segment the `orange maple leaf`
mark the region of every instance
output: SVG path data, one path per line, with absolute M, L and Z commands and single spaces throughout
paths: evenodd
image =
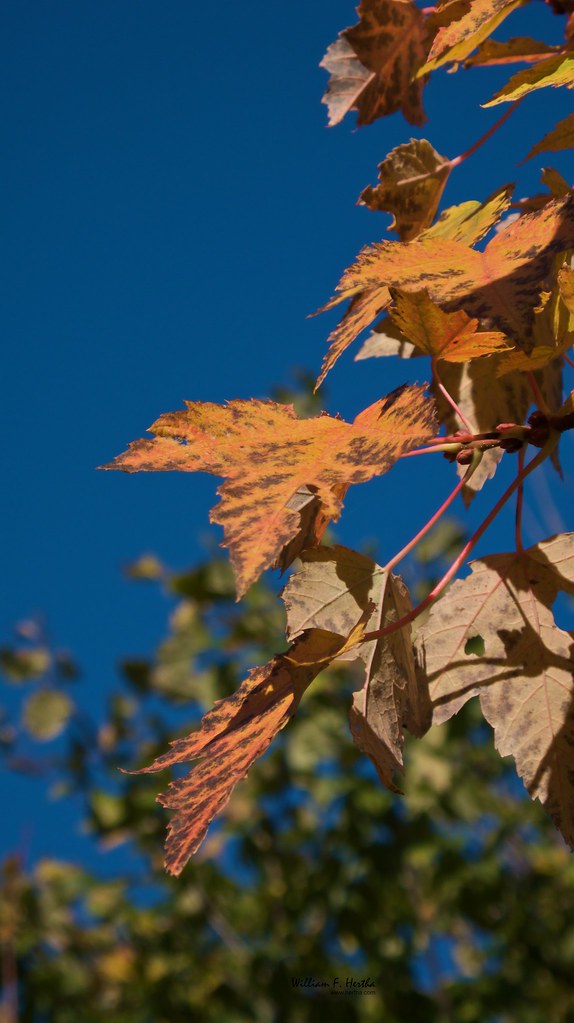
M 378 118 L 401 110 L 408 122 L 421 126 L 426 119 L 421 102 L 422 80 L 413 81 L 413 76 L 426 57 L 428 48 L 424 15 L 412 0 L 362 0 L 357 10 L 360 19 L 359 23 L 341 32 L 338 39 L 329 47 L 320 65 L 332 75 L 323 101 L 328 105 L 330 126 L 339 123 L 352 108 L 358 111 L 357 125 L 369 124 Z
M 133 773 L 151 773 L 201 757 L 200 762 L 186 776 L 171 783 L 165 792 L 157 797 L 160 804 L 176 812 L 169 825 L 166 846 L 166 868 L 171 874 L 179 875 L 190 857 L 199 848 L 214 817 L 227 803 L 236 784 L 245 777 L 250 767 L 266 750 L 276 735 L 287 723 L 296 710 L 303 694 L 312 681 L 330 662 L 360 641 L 373 607 L 370 603 L 347 639 L 321 629 L 311 629 L 302 634 L 285 654 L 278 655 L 265 665 L 254 669 L 233 694 L 217 703 L 203 718 L 199 730 L 170 744 L 171 750 L 157 758 L 151 765 Z
M 390 287 L 409 292 L 426 289 L 431 300 L 449 312 L 461 310 L 507 335 L 522 349 L 528 352 L 532 346 L 532 329 L 539 296 L 556 255 L 574 247 L 574 195 L 570 193 L 562 198 L 548 201 L 543 209 L 520 217 L 495 236 L 482 252 L 458 241 L 432 236 L 433 228 L 407 243 L 385 241 L 362 249 L 356 263 L 346 270 L 337 288 L 338 295 L 324 308 L 329 308 L 348 297 L 352 299 L 350 310 L 331 336 L 331 346 L 324 361 L 318 385 L 344 350 L 390 301 Z
M 445 312 L 435 303 L 431 301 L 426 290 L 407 293 L 393 292 L 394 305 L 390 312 L 393 321 L 407 339 L 416 346 L 418 350 L 437 359 L 452 362 L 467 362 L 472 359 L 502 351 L 506 351 L 511 347 L 504 333 L 494 331 L 478 332 L 478 320 L 470 318 L 463 310 L 450 313 Z
M 235 571 L 238 599 L 266 568 L 272 565 L 300 530 L 301 516 L 293 500 L 302 487 L 308 488 L 319 500 L 314 516 L 322 515 L 321 526 L 339 517 L 346 486 L 384 474 L 401 455 L 422 443 L 435 433 L 434 404 L 423 396 L 424 388 L 402 386 L 361 412 L 351 424 L 325 414 L 311 419 L 298 419 L 292 406 L 257 400 L 235 400 L 224 406 L 208 403 L 188 403 L 185 411 L 163 414 L 151 428 L 156 438 L 133 441 L 128 450 L 103 468 L 130 472 L 156 470 L 204 471 L 228 478 L 218 491 L 222 501 L 211 514 L 211 520 L 223 526 L 225 541 Z

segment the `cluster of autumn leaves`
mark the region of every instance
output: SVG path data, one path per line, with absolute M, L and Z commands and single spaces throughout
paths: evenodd
M 574 411 L 572 396 L 562 404 L 562 359 L 574 342 L 574 273 L 569 264 L 574 245 L 574 194 L 557 172 L 544 172 L 545 193 L 514 204 L 510 185 L 481 202 L 465 202 L 436 216 L 446 179 L 458 162 L 441 157 L 425 139 L 396 147 L 379 166 L 379 184 L 362 192 L 362 203 L 391 213 L 399 240 L 368 245 L 345 272 L 327 309 L 347 300 L 348 308 L 332 335 L 317 385 L 359 335 L 374 326 L 356 358 L 431 356 L 431 396 L 420 386 L 402 386 L 360 413 L 351 424 L 328 415 L 299 420 L 292 407 L 269 401 L 187 402 L 185 410 L 162 415 L 151 428 L 152 437 L 134 442 L 107 469 L 205 471 L 224 478 L 211 520 L 223 527 L 240 597 L 265 569 L 300 562 L 284 590 L 290 648 L 253 671 L 234 694 L 214 706 L 193 735 L 178 740 L 145 771 L 154 771 L 199 758 L 197 766 L 158 798 L 174 812 L 169 826 L 166 866 L 178 875 L 239 781 L 293 714 L 307 686 L 333 660 L 356 658 L 364 675 L 349 714 L 353 738 L 374 763 L 382 782 L 392 789 L 403 764 L 403 728 L 418 736 L 453 714 L 476 694 L 502 754 L 512 753 L 529 792 L 546 806 L 566 840 L 574 846 L 574 721 L 573 636 L 555 626 L 551 608 L 559 592 L 574 594 L 574 533 L 552 538 L 526 551 L 483 558 L 435 604 L 412 640 L 410 624 L 379 634 L 413 612 L 406 586 L 392 571 L 347 548 L 320 546 L 326 526 L 339 518 L 347 488 L 387 472 L 399 457 L 436 440 L 442 425 L 448 435 L 494 431 L 499 423 L 523 424 L 534 394 L 545 411 L 562 417 Z M 360 125 L 400 109 L 412 124 L 423 124 L 421 94 L 427 73 L 447 63 L 474 66 L 521 61 L 527 63 L 487 105 L 513 101 L 542 86 L 574 85 L 573 16 L 568 17 L 563 48 L 521 38 L 498 44 L 488 36 L 523 0 L 447 0 L 424 12 L 409 0 L 364 0 L 358 9 L 359 23 L 341 33 L 322 63 L 332 75 L 326 96 L 332 125 L 354 108 Z M 466 500 L 492 475 L 505 450 L 494 443 L 470 472 L 461 464 Z M 551 131 L 530 153 L 574 145 L 574 114 Z M 482 250 L 477 247 L 494 228 L 492 238 Z

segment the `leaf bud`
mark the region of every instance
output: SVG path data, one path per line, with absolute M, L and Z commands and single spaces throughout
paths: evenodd
M 463 448 L 457 453 L 456 460 L 459 465 L 468 465 L 472 463 L 473 457 L 473 452 L 472 448 Z

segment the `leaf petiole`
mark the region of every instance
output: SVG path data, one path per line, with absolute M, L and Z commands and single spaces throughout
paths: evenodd
M 383 571 L 388 573 L 416 546 L 437 522 L 450 506 L 466 484 L 480 463 L 482 456 L 482 452 L 477 450 L 473 452 L 473 461 L 469 467 L 463 478 L 460 479 L 456 486 L 440 507 L 415 536 L 384 566 Z
M 528 475 L 536 469 L 552 452 L 556 446 L 560 436 L 557 431 L 552 430 L 544 446 L 515 479 L 498 501 L 477 530 L 465 545 L 460 553 L 445 574 L 423 601 L 400 619 L 381 629 L 367 633 L 363 636 L 364 641 L 379 639 L 396 631 L 411 623 L 428 607 L 433 604 L 462 566 L 465 560 L 481 538 L 484 533 L 509 499 L 521 486 Z
M 458 166 L 477 151 L 502 125 L 514 111 L 521 101 L 520 97 L 509 106 L 503 114 L 486 133 L 482 136 L 468 149 L 458 156 L 449 161 L 451 168 Z

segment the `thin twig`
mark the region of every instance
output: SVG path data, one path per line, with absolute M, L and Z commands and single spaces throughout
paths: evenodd
M 522 553 L 524 549 L 522 538 L 522 526 L 523 496 L 524 492 L 523 481 L 524 479 L 523 475 L 525 455 L 525 447 L 523 446 L 518 453 L 518 479 L 520 480 L 517 492 L 515 524 L 515 531 L 516 549 L 518 553 Z
M 477 151 L 502 125 L 514 111 L 521 101 L 521 98 L 512 103 L 508 109 L 503 114 L 487 132 L 480 138 L 467 150 L 458 156 L 449 161 L 451 168 L 458 166 Z
M 413 621 L 428 607 L 436 600 L 459 570 L 467 557 L 492 522 L 509 499 L 520 486 L 524 479 L 542 463 L 554 449 L 559 439 L 559 434 L 553 430 L 545 445 L 507 489 L 480 526 L 469 540 L 445 574 L 423 601 L 411 611 L 400 619 L 381 629 L 366 633 L 363 637 L 363 641 L 379 639 L 396 631 Z
M 431 367 L 434 381 L 436 386 L 447 402 L 451 407 L 462 423 L 471 434 L 473 431 L 473 426 L 461 410 L 454 399 L 443 384 L 438 373 L 437 358 L 433 357 L 431 361 Z
M 526 374 L 533 396 L 540 410 L 546 414 L 550 414 L 550 411 L 546 403 L 534 374 L 532 371 L 528 371 Z
M 439 452 L 440 453 L 449 452 L 454 453 L 458 451 L 462 445 L 460 442 L 449 442 L 451 443 L 439 444 L 434 444 L 431 446 L 412 450 L 404 453 L 401 457 L 405 458 L 423 454 Z
M 480 456 L 469 467 L 463 478 L 461 478 L 451 493 L 436 512 L 411 540 L 384 566 L 383 571 L 388 573 L 414 548 L 436 523 L 451 505 L 468 481 L 480 462 Z

